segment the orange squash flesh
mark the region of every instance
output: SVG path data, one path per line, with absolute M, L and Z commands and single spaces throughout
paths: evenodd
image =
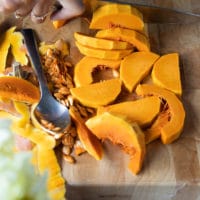
M 138 51 L 150 51 L 150 46 L 149 41 L 146 36 L 134 30 L 122 28 L 116 27 L 118 28 L 111 28 L 98 31 L 96 35 L 97 38 L 111 39 L 112 40 L 123 41 L 131 43 Z
M 109 79 L 111 80 L 107 80 L 100 82 L 84 86 L 76 88 L 71 88 L 70 91 L 73 97 L 79 101 L 84 105 L 89 107 L 93 107 L 96 108 L 100 106 L 106 105 L 111 102 L 114 101 L 121 91 L 121 81 L 118 79 Z
M 144 126 L 142 127 L 149 125 L 156 117 L 159 114 L 160 110 L 160 100 L 158 97 L 152 96 L 154 97 L 147 97 L 133 101 L 128 101 L 115 104 L 103 107 L 99 107 L 97 111 L 97 115 L 101 114 L 104 112 L 108 112 L 117 116 L 119 116 L 121 117 L 127 121 L 132 123 L 134 122 L 138 123 L 139 126 Z
M 135 8 L 131 7 L 130 5 L 116 4 L 107 4 L 96 9 L 93 14 L 92 20 L 90 24 L 90 29 L 106 29 L 114 26 L 118 26 L 136 30 L 143 30 L 144 26 L 143 18 L 141 13 Z
M 118 60 L 123 58 L 128 55 L 134 50 L 130 49 L 132 50 L 111 50 L 99 49 L 93 48 L 86 46 L 83 45 L 77 42 L 75 42 L 77 47 L 82 54 L 86 56 L 98 58 L 103 59 Z
M 0 96 L 3 97 L 11 99 L 16 101 L 20 101 L 30 103 L 35 103 L 39 101 L 40 97 L 40 93 L 38 88 L 31 83 L 23 79 L 16 77 L 4 76 L 6 77 L 0 77 Z
M 67 21 L 68 20 L 56 20 L 52 21 L 52 23 L 55 29 L 58 29 L 64 25 Z
M 143 85 L 138 85 L 136 89 L 136 93 L 139 95 L 153 95 L 158 96 L 166 101 L 168 105 L 170 113 L 170 117 L 166 122 L 164 125 L 160 126 L 160 134 L 163 144 L 167 144 L 171 143 L 177 139 L 180 135 L 182 131 L 184 125 L 185 115 L 185 111 L 182 103 L 175 94 L 167 90 L 154 85 L 146 84 L 141 84 Z
M 110 68 L 115 69 L 119 68 L 121 61 L 122 60 L 109 60 L 101 59 L 85 56 L 75 65 L 74 74 L 74 80 L 76 87 L 78 87 L 82 86 L 87 85 L 93 82 L 92 72 L 96 67 L 101 66 L 105 66 Z
M 74 109 L 72 105 L 69 110 L 70 114 L 70 115 L 75 123 L 77 130 L 78 136 L 86 151 L 97 160 L 99 160 L 101 159 L 103 155 L 103 151 L 101 143 L 96 136 L 91 133 L 91 132 L 86 126 L 83 119 L 81 117 L 79 113 L 77 113 L 75 109 Z
M 101 49 L 114 50 L 119 50 L 132 49 L 133 47 L 130 43 L 121 41 L 117 41 L 105 39 L 98 38 L 89 36 L 76 32 L 75 31 L 74 36 L 76 40 L 79 44 L 93 48 Z
M 167 54 L 160 57 L 160 59 L 155 62 L 152 72 L 152 79 L 155 84 L 159 86 L 167 89 L 171 91 L 180 96 L 182 95 L 182 91 L 180 74 L 179 63 L 179 58 L 177 53 L 170 53 L 172 54 Z
M 113 143 L 122 145 L 123 148 L 131 157 L 129 165 L 129 169 L 133 172 L 132 173 L 136 174 L 141 170 L 146 150 L 144 136 L 143 132 L 141 131 L 139 127 L 136 123 L 132 124 L 130 124 L 123 119 L 107 112 L 104 112 L 104 113 L 91 118 L 86 121 L 86 125 L 92 132 L 94 134 L 100 139 L 105 140 L 103 139 L 108 139 Z
M 126 88 L 131 92 L 134 90 L 138 83 L 140 83 L 149 73 L 149 72 L 153 66 L 154 62 L 159 58 L 159 55 L 156 54 L 151 52 L 135 52 L 124 58 L 125 59 L 121 62 L 120 69 L 120 78 L 123 82 Z

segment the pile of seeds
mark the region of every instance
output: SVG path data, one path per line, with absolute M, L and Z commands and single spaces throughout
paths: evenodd
M 74 87 L 73 78 L 73 67 L 71 63 L 67 60 L 67 56 L 62 54 L 63 53 L 59 50 L 55 48 L 53 49 L 48 49 L 46 54 L 42 55 L 42 62 L 49 87 L 52 93 L 56 99 L 64 105 L 69 108 L 73 105 L 82 118 L 87 119 L 94 115 L 95 111 L 94 109 L 83 106 L 78 101 L 74 100 L 70 92 L 70 88 Z M 51 130 L 55 133 L 54 137 L 57 139 L 61 138 L 63 146 L 62 146 L 63 157 L 67 162 L 71 163 L 75 163 L 75 159 L 72 155 L 74 151 L 76 156 L 86 151 L 78 138 L 77 133 L 76 126 L 72 123 L 70 127 L 64 132 L 60 132 L 60 129 L 52 124 L 41 119 L 40 122 L 44 127 Z

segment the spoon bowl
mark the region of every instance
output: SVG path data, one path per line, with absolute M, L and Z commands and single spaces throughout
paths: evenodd
M 61 128 L 58 130 L 66 130 L 69 126 L 71 123 L 71 121 L 68 108 L 63 105 L 54 98 L 49 90 L 47 83 L 47 81 L 42 68 L 42 65 L 38 51 L 37 43 L 35 37 L 35 35 L 32 29 L 22 29 L 21 31 L 23 35 L 25 44 L 30 58 L 31 63 L 37 75 L 40 87 L 41 97 L 39 102 L 35 108 L 34 113 L 37 119 L 42 119 L 47 121 L 53 124 L 54 128 L 55 127 Z

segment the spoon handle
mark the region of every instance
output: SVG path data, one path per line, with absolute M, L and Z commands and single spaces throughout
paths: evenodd
M 23 35 L 25 44 L 29 54 L 30 60 L 38 78 L 39 83 L 40 85 L 41 95 L 43 96 L 47 94 L 48 93 L 50 93 L 47 85 L 47 81 L 42 68 L 42 64 L 40 59 L 40 55 L 39 55 L 37 43 L 34 32 L 32 29 L 22 29 L 21 32 Z

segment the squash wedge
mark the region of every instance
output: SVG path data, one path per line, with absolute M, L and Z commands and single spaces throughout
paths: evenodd
M 145 36 L 141 33 L 138 32 L 134 30 L 117 27 L 118 28 L 113 28 L 101 30 L 97 32 L 96 37 L 99 38 L 110 39 L 119 41 L 123 41 L 131 43 L 138 51 L 150 51 L 150 46 L 149 41 L 146 36 Z

